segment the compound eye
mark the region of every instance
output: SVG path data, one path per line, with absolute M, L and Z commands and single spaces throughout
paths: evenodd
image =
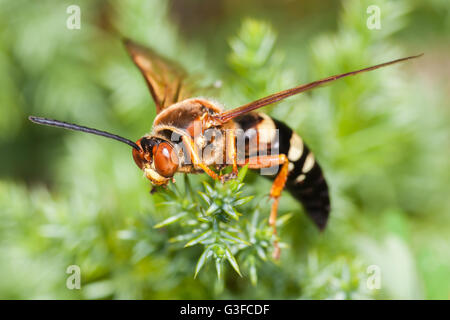
M 156 146 L 155 145 L 155 149 L 153 157 L 155 168 L 159 174 L 167 178 L 172 177 L 177 170 L 178 166 L 178 159 L 172 147 L 169 143 L 163 142 Z

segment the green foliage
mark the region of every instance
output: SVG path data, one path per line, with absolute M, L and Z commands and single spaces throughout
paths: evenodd
M 344 257 L 339 257 L 329 264 L 325 264 L 319 260 L 318 252 L 310 252 L 307 262 L 302 270 L 302 274 L 305 279 L 303 287 L 302 299 L 336 299 L 340 300 L 349 299 L 369 299 L 373 298 L 373 293 L 366 287 L 367 279 L 366 269 L 363 262 L 357 260 L 351 261 Z
M 277 36 L 271 25 L 265 22 L 252 19 L 246 19 L 243 22 L 236 36 L 230 38 L 228 42 L 230 47 L 230 52 L 228 56 L 229 66 L 233 72 L 233 76 L 231 81 L 235 84 L 233 93 L 239 97 L 239 101 L 230 101 L 237 104 L 241 101 L 249 101 L 272 93 L 277 91 L 281 88 L 292 86 L 292 74 L 283 68 L 284 54 L 281 50 L 275 49 L 275 45 Z
M 200 199 L 194 195 L 189 182 L 185 183 L 186 189 L 185 197 L 177 192 L 169 195 L 166 204 L 176 208 L 176 214 L 168 218 L 154 227 L 159 228 L 177 222 L 188 228 L 184 233 L 173 238 L 172 237 L 171 242 L 186 241 L 185 248 L 200 244 L 204 246 L 204 250 L 199 259 L 195 271 L 195 277 L 210 257 L 215 261 L 218 279 L 221 277 L 222 264 L 226 259 L 240 276 L 241 274 L 232 250 L 231 246 L 238 245 L 248 246 L 250 244 L 239 236 L 238 231 L 230 221 L 238 221 L 241 214 L 237 212 L 237 208 L 251 200 L 251 197 L 240 197 L 243 184 L 240 179 L 227 182 L 225 185 L 216 184 L 214 188 L 204 181 L 205 192 L 199 192 L 199 194 L 206 204 L 204 207 L 200 206 Z M 180 199 L 183 199 L 180 204 Z
M 209 25 L 199 9 L 194 16 L 177 25 L 172 18 L 178 7 L 159 0 L 139 1 L 77 1 L 83 13 L 81 30 L 65 29 L 66 9 L 73 2 L 0 0 L 0 155 L 0 298 L 85 299 L 301 299 L 422 298 L 447 299 L 450 291 L 450 201 L 450 136 L 448 74 L 443 66 L 449 50 L 441 45 L 448 37 L 448 1 L 342 1 L 335 15 L 329 10 L 317 10 L 303 2 L 289 2 L 269 11 L 256 0 L 249 1 L 248 10 L 235 3 L 218 13 Z M 136 140 L 149 130 L 155 113 L 146 84 L 120 44 L 117 33 L 147 44 L 184 65 L 190 72 L 204 74 L 211 83 L 219 78 L 224 85 L 216 97 L 229 108 L 300 83 L 416 53 L 426 52 L 420 60 L 350 78 L 264 109 L 296 130 L 310 147 L 323 167 L 331 191 L 332 211 L 327 231 L 319 233 L 296 201 L 285 192 L 280 202 L 279 235 L 284 245 L 279 263 L 270 259 L 274 236 L 268 224 L 270 181 L 242 169 L 238 180 L 215 184 L 205 175 L 176 176 L 176 184 L 151 196 L 149 183 L 135 166 L 127 146 L 94 136 L 35 126 L 26 119 L 31 114 L 55 118 L 107 130 Z M 81 266 L 81 290 L 66 289 L 66 268 L 71 265 Z M 368 5 L 378 5 L 381 10 L 381 30 L 371 30 L 366 27 Z M 371 290 L 366 287 L 369 264 L 381 268 L 381 290 Z M 241 20 L 242 16 L 259 17 Z
M 272 249 L 271 244 L 275 237 L 267 223 L 267 219 L 259 219 L 259 208 L 247 208 L 244 215 L 238 211 L 246 204 L 252 200 L 253 196 L 243 196 L 244 185 L 243 181 L 248 167 L 244 167 L 235 180 L 230 180 L 225 183 L 215 182 L 212 187 L 208 182 L 203 182 L 204 191 L 193 192 L 198 188 L 193 188 L 187 177 L 185 177 L 185 190 L 182 194 L 174 184 L 170 190 L 161 190 L 161 194 L 165 200 L 162 204 L 171 208 L 173 215 L 156 224 L 154 228 L 160 228 L 175 224 L 179 225 L 176 235 L 169 240 L 172 243 L 182 242 L 186 248 L 202 244 L 203 250 L 198 260 L 195 270 L 195 277 L 208 261 L 213 261 L 215 265 L 218 279 L 222 278 L 225 260 L 242 277 L 238 260 L 244 264 L 252 284 L 257 285 L 257 265 L 266 261 Z M 288 220 L 289 215 L 281 216 L 278 222 L 279 228 Z

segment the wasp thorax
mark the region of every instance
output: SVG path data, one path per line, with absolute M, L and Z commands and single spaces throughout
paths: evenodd
M 133 158 L 138 167 L 143 170 L 146 176 L 153 184 L 158 185 L 167 184 L 176 172 L 178 168 L 178 158 L 172 144 L 159 138 L 149 137 L 143 137 L 135 143 L 139 146 L 140 150 L 133 149 Z

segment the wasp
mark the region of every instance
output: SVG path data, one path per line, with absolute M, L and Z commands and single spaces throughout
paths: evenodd
M 175 63 L 161 56 L 151 49 L 128 40 L 124 40 L 125 48 L 144 77 L 156 107 L 156 115 L 151 133 L 145 135 L 135 142 L 107 132 L 69 123 L 39 117 L 29 116 L 30 121 L 40 124 L 95 134 L 120 141 L 132 147 L 132 155 L 135 162 L 154 186 L 166 186 L 173 178 L 175 173 L 205 173 L 214 179 L 224 181 L 236 177 L 239 167 L 246 166 L 251 169 L 275 168 L 272 175 L 273 183 L 269 194 L 272 201 L 269 223 L 276 235 L 276 220 L 280 195 L 285 188 L 302 203 L 307 214 L 320 230 L 324 229 L 328 221 L 330 210 L 330 199 L 328 186 L 322 170 L 314 155 L 299 135 L 282 122 L 256 110 L 294 95 L 311 90 L 340 79 L 412 59 L 422 55 L 406 57 L 365 68 L 332 76 L 285 90 L 226 111 L 218 102 L 202 97 L 193 97 L 195 90 L 187 79 L 187 73 Z M 278 258 L 281 252 L 275 239 L 274 244 L 274 257 Z M 225 167 L 231 167 L 231 172 L 226 174 L 221 173 Z M 244 142 L 242 149 L 237 147 L 242 138 Z M 261 155 L 260 148 L 265 148 L 267 152 Z

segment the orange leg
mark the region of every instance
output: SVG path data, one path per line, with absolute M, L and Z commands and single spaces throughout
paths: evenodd
M 287 181 L 289 160 L 286 155 L 282 154 L 278 155 L 272 155 L 256 157 L 249 158 L 246 162 L 249 168 L 253 169 L 266 168 L 278 165 L 282 166 L 272 185 L 270 193 L 270 197 L 274 200 L 272 205 L 269 220 L 269 225 L 273 227 L 273 232 L 276 236 L 276 222 L 278 207 L 279 199 Z M 280 249 L 277 240 L 274 240 L 274 251 L 273 255 L 274 259 L 279 259 L 280 255 Z
M 219 178 L 222 182 L 226 181 L 230 179 L 236 178 L 238 174 L 237 156 L 236 143 L 236 138 L 235 134 L 233 130 L 228 130 L 226 136 L 226 144 L 227 160 L 226 158 L 227 164 L 230 159 L 231 159 L 232 163 L 232 173 L 223 175 L 222 174 Z
M 232 161 L 232 169 L 233 174 L 238 175 L 237 158 L 236 141 L 236 137 L 234 131 L 235 130 L 228 130 L 227 135 L 227 143 L 226 141 L 227 147 L 228 157 L 233 160 Z
M 203 164 L 198 155 L 198 151 L 197 147 L 195 143 L 192 139 L 187 136 L 182 135 L 182 140 L 190 154 L 193 165 L 200 168 L 211 177 L 216 180 L 219 178 L 217 174 L 207 166 Z

